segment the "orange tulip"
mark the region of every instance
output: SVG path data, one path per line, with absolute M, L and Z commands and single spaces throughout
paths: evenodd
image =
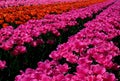
M 0 24 L 2 24 L 4 21 L 5 20 L 0 20 Z
M 6 27 L 10 24 L 5 23 L 2 25 L 4 29 Z

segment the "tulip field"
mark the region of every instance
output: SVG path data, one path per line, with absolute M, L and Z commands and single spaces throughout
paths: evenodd
M 0 0 L 0 81 L 120 81 L 120 0 Z

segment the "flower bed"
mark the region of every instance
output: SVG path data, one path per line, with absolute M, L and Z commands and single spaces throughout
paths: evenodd
M 70 37 L 67 43 L 62 44 L 58 46 L 57 50 L 52 52 L 50 55 L 50 56 L 52 59 L 52 61 L 45 60 L 47 61 L 43 62 L 38 62 L 38 67 L 35 69 L 31 69 L 29 68 L 24 72 L 21 71 L 21 75 L 18 75 L 15 79 L 15 81 L 23 81 L 27 79 L 30 80 L 39 80 L 46 81 L 44 80 L 51 81 L 49 80 L 62 81 L 98 81 L 117 81 L 119 77 L 118 74 L 114 74 L 115 71 L 119 71 L 120 67 L 120 65 L 117 63 L 113 61 L 115 60 L 114 58 L 119 56 L 120 55 L 120 51 L 118 47 L 112 41 L 113 38 L 120 35 L 120 29 L 119 31 L 120 23 L 119 25 L 120 19 L 119 21 L 120 16 L 119 12 L 120 8 L 119 3 L 120 5 L 120 1 L 117 1 L 117 2 L 105 10 L 92 21 L 91 21 L 86 24 L 85 23 L 86 28 L 82 30 L 73 36 Z
M 37 80 L 44 81 L 99 81 L 119 81 L 120 79 L 120 62 L 119 64 L 120 56 L 120 41 L 119 43 L 120 37 L 120 13 L 119 15 L 120 8 L 119 3 L 120 5 L 120 0 L 108 0 L 106 1 L 101 3 L 97 3 L 84 8 L 77 9 L 71 10 L 68 12 L 64 12 L 60 14 L 49 14 L 45 15 L 42 19 L 38 20 L 30 20 L 24 24 L 22 24 L 14 29 L 15 25 L 6 27 L 0 29 L 0 81 L 7 81 L 11 80 L 12 81 L 15 79 L 15 81 L 39 81 Z M 19 73 L 20 70 L 20 75 Z
M 71 28 L 73 26 L 77 26 L 79 29 L 78 25 L 80 24 L 81 25 L 88 21 L 89 20 L 91 19 L 88 19 L 94 17 L 92 16 L 99 13 L 97 12 L 101 12 L 101 10 L 108 6 L 111 2 L 103 2 L 105 3 L 100 3 L 96 5 L 91 6 L 86 8 L 75 10 L 73 10 L 69 12 L 58 15 L 49 15 L 45 16 L 45 18 L 41 20 L 31 20 L 29 21 L 25 24 L 21 25 L 15 29 L 14 29 L 10 26 L 6 28 L 2 28 L 0 34 L 1 32 L 0 48 L 1 48 L 8 51 L 9 50 L 14 50 L 14 47 L 16 51 L 15 55 L 17 55 L 19 53 L 23 53 L 27 51 L 25 46 L 24 45 L 25 43 L 29 44 L 33 43 L 37 45 L 37 40 L 41 41 L 42 43 L 43 37 L 41 40 L 41 35 L 46 34 L 49 32 L 53 34 L 53 36 L 60 36 L 60 34 L 59 30 L 65 30 L 67 28 Z M 76 21 L 77 19 L 81 21 Z M 7 32 L 8 31 L 10 32 Z
M 81 1 L 74 2 L 62 3 L 53 4 L 41 5 L 26 6 L 14 7 L 10 7 L 2 9 L 0 9 L 1 13 L 0 11 L 0 24 L 1 28 L 4 27 L 8 26 L 9 25 L 16 27 L 19 25 L 24 23 L 31 19 L 40 19 L 44 17 L 45 15 L 50 14 L 58 14 L 69 11 L 69 10 L 76 9 L 83 7 L 84 7 L 97 3 L 105 1 L 106 0 L 90 0 L 89 2 L 85 2 L 81 3 Z
M 19 6 L 32 5 L 36 5 L 40 4 L 38 5 L 43 4 L 52 4 L 62 2 L 74 2 L 79 0 L 61 0 L 63 1 L 59 0 L 16 0 L 18 1 L 14 0 L 6 0 L 8 1 L 4 0 L 1 0 L 0 3 L 0 7 L 3 8 L 14 6 Z M 87 0 L 85 0 L 85 1 L 86 1 Z M 82 2 L 83 2 L 83 1 L 82 0 Z

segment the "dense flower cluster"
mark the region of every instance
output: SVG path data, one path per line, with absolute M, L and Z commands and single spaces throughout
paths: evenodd
M 2 27 L 6 27 L 7 25 L 11 25 L 13 26 L 22 24 L 26 22 L 31 19 L 40 19 L 44 17 L 44 16 L 48 14 L 52 14 L 56 13 L 54 14 L 59 14 L 63 12 L 66 12 L 73 9 L 77 9 L 83 7 L 89 6 L 89 5 L 105 1 L 103 0 L 89 0 L 91 1 L 87 2 L 86 1 L 81 3 L 81 1 L 73 2 L 64 3 L 50 4 L 44 5 L 46 4 L 40 5 L 26 6 L 14 7 L 10 7 L 2 9 L 0 9 L 0 24 Z
M 6 0 L 8 1 L 4 0 L 1 0 L 0 3 L 0 7 L 3 8 L 7 7 L 16 6 L 28 5 L 32 5 L 45 4 L 51 4 L 61 2 L 74 2 L 79 0 Z M 88 1 L 90 0 L 87 0 Z M 86 1 L 86 0 L 85 0 L 85 1 Z
M 82 19 L 84 20 L 85 18 L 92 17 L 93 14 L 97 13 L 107 6 L 112 2 L 114 1 L 112 0 L 107 2 L 101 3 L 97 3 L 99 4 L 92 5 L 88 7 L 76 10 L 73 10 L 69 12 L 57 15 L 48 15 L 44 17 L 46 18 L 39 20 L 31 20 L 29 21 L 25 24 L 21 25 L 15 29 L 14 29 L 10 26 L 6 28 L 2 28 L 0 32 L 1 32 L 0 38 L 1 36 L 0 43 L 0 48 L 1 48 L 8 51 L 9 50 L 13 49 L 14 46 L 15 48 L 12 53 L 16 53 L 13 55 L 17 55 L 17 53 L 25 53 L 26 51 L 26 47 L 24 45 L 25 43 L 34 44 L 39 40 L 41 40 L 41 41 L 43 40 L 38 38 L 37 40 L 32 39 L 35 37 L 37 38 L 38 37 L 42 34 L 46 34 L 48 32 L 52 32 L 54 35 L 59 36 L 60 36 L 60 32 L 57 30 L 61 29 L 65 30 L 64 29 L 69 26 L 70 27 L 78 24 L 76 20 L 78 18 Z M 19 49 L 16 48 L 20 47 L 19 48 Z M 20 52 L 21 51 L 23 52 Z
M 77 65 L 76 72 L 73 74 L 69 74 L 67 73 L 70 68 L 66 63 L 62 65 L 55 61 L 50 61 L 46 60 L 45 62 L 38 62 L 38 66 L 36 70 L 29 68 L 25 71 L 25 74 L 22 70 L 21 73 L 21 75 L 18 75 L 15 80 L 16 81 L 39 81 L 37 80 L 46 81 L 115 81 L 115 76 L 111 73 L 106 72 L 106 69 L 104 67 L 97 64 L 98 65 L 91 65 L 92 61 L 87 59 L 88 58 L 82 58 L 78 60 L 82 62 L 78 64 L 80 65 L 78 67 Z M 82 63 L 83 62 L 85 63 Z
M 117 3 L 105 10 L 93 20 L 85 24 L 86 28 L 82 30 L 74 36 L 71 36 L 68 41 L 67 43 L 62 44 L 58 46 L 57 51 L 53 51 L 49 56 L 56 60 L 63 58 L 61 57 L 68 59 L 66 60 L 75 63 L 76 63 L 77 59 L 79 58 L 76 56 L 76 53 L 81 55 L 83 56 L 90 55 L 99 63 L 102 64 L 107 67 L 112 67 L 112 65 L 115 69 L 113 62 L 112 64 L 112 58 L 120 54 L 119 49 L 115 46 L 113 42 L 109 41 L 113 38 L 120 35 L 120 30 L 117 29 L 115 29 L 120 27 L 120 24 L 114 24 L 114 22 L 116 23 L 120 22 L 120 17 L 119 13 L 120 7 Z M 74 54 L 73 51 L 77 52 Z M 117 7 L 115 6 L 118 5 Z M 111 63 L 110 61 L 111 59 Z M 116 67 L 116 64 L 115 65 Z
M 52 59 L 52 61 L 45 60 L 47 61 L 43 62 L 38 62 L 38 67 L 35 69 L 28 69 L 24 72 L 21 71 L 21 75 L 16 76 L 15 81 L 28 81 L 32 80 L 35 81 L 39 80 L 44 81 L 87 81 L 117 81 L 117 80 L 114 74 L 107 71 L 109 69 L 111 69 L 118 70 L 120 67 L 118 64 L 113 62 L 113 58 L 116 56 L 120 55 L 120 51 L 118 47 L 117 48 L 111 40 L 113 38 L 120 35 L 120 29 L 119 31 L 120 25 L 120 13 L 119 15 L 120 7 L 120 0 L 119 0 L 105 10 L 93 20 L 85 24 L 86 29 L 81 30 L 76 34 L 75 35 L 70 37 L 67 42 L 58 46 L 57 50 L 53 51 L 50 55 L 50 56 Z M 72 70 L 74 65 L 77 64 L 77 66 L 73 68 L 76 70 L 74 72 L 70 73 L 68 73 Z M 62 60 L 65 59 L 63 63 L 61 65 L 61 60 Z M 72 66 L 68 65 L 71 64 Z

